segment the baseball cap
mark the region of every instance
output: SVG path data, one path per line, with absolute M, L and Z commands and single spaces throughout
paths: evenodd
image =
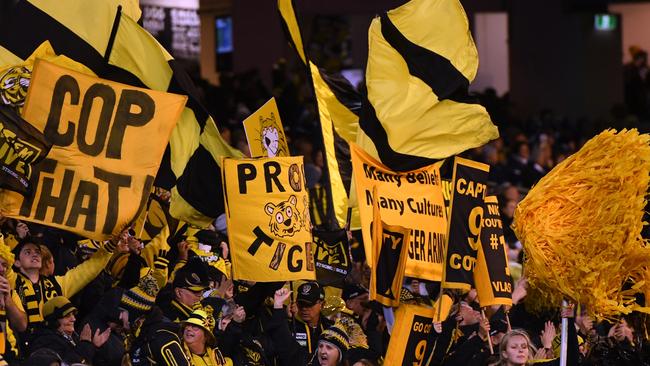
M 347 301 L 361 295 L 368 293 L 368 290 L 357 284 L 346 284 L 343 289 L 342 291 L 342 295 L 341 296 L 344 301 Z
M 315 304 L 320 300 L 324 300 L 324 294 L 320 286 L 317 282 L 309 282 L 301 284 L 298 288 L 296 302 L 303 303 L 311 306 Z

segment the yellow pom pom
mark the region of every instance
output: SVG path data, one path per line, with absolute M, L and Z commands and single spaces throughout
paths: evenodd
M 551 307 L 558 308 L 563 298 L 587 305 L 591 314 L 598 318 L 608 318 L 639 309 L 634 302 L 634 294 L 646 291 L 646 268 L 650 260 L 650 249 L 641 234 L 647 192 L 650 181 L 650 136 L 633 130 L 607 130 L 590 140 L 576 153 L 558 165 L 534 187 L 516 209 L 513 227 L 525 250 L 524 268 L 530 287 L 527 305 L 536 311 Z M 638 284 L 629 290 L 622 291 L 624 283 Z

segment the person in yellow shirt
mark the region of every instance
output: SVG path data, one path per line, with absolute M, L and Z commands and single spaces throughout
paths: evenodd
M 202 310 L 195 310 L 188 319 L 181 323 L 181 336 L 186 354 L 190 356 L 190 362 L 192 366 L 233 366 L 232 360 L 228 358 L 224 358 L 216 344 L 216 339 L 213 333 L 212 329 L 214 329 L 215 323 L 214 317 Z
M 43 323 L 42 307 L 45 302 L 57 296 L 71 297 L 81 290 L 103 270 L 117 245 L 118 241 L 108 242 L 89 259 L 61 276 L 47 276 L 40 273 L 43 264 L 41 250 L 37 239 L 28 237 L 19 242 L 13 251 L 16 256 L 14 266 L 17 271 L 8 273 L 7 278 L 17 292 L 27 316 L 27 331 L 33 330 L 38 325 Z

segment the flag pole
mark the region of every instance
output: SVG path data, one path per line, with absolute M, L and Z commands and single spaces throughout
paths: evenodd
M 508 331 L 511 331 L 512 329 L 510 320 L 509 315 L 509 310 L 506 310 L 505 313 L 507 324 Z
M 568 318 L 562 316 L 561 331 L 561 337 L 560 360 L 560 366 L 567 366 L 567 360 L 568 338 Z M 562 309 L 568 308 L 568 303 L 565 299 L 562 302 Z
M 490 353 L 492 355 L 494 354 L 493 350 L 493 346 L 492 341 L 490 336 L 490 332 L 488 331 L 487 337 Z M 481 308 L 481 314 L 483 319 L 485 320 L 486 318 L 485 312 L 484 308 Z

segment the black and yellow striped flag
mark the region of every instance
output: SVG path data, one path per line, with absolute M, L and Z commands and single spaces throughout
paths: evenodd
M 468 95 L 468 85 L 475 77 L 478 66 L 478 54 L 470 33 L 465 12 L 458 0 L 413 0 L 374 19 L 369 28 L 369 52 L 366 73 L 367 98 L 363 104 L 356 142 L 370 154 L 392 169 L 398 171 L 408 171 L 426 166 L 469 149 L 480 146 L 498 137 L 498 130 L 492 123 L 486 110 Z
M 361 104 L 361 96 L 347 80 L 339 74 L 330 74 L 310 61 L 304 49 L 299 24 L 295 14 L 294 2 L 290 0 L 278 0 L 278 7 L 282 24 L 288 39 L 302 61 L 308 68 L 308 74 L 313 84 L 319 115 L 325 155 L 327 184 L 325 188 L 325 200 L 317 201 L 312 220 L 317 224 L 322 224 L 325 228 L 334 229 L 345 227 L 347 221 L 352 169 L 350 158 L 349 142 L 355 142 Z M 310 194 L 313 200 L 318 194 Z M 352 215 L 358 218 L 358 213 Z
M 43 42 L 49 41 L 57 54 L 61 54 L 83 64 L 102 78 L 140 87 L 186 95 L 189 99 L 167 147 L 156 180 L 155 185 L 172 191 L 171 214 L 178 219 L 201 226 L 206 226 L 224 211 L 221 178 L 220 158 L 224 156 L 242 157 L 240 152 L 226 144 L 219 132 L 215 122 L 200 103 L 192 82 L 171 57 L 150 34 L 135 22 L 139 14 L 135 0 L 105 0 L 99 1 L 67 0 L 54 2 L 43 0 L 20 1 L 3 10 L 0 27 L 0 66 L 18 63 L 26 58 Z M 25 28 L 25 24 L 29 24 L 29 29 L 18 33 L 13 30 Z

